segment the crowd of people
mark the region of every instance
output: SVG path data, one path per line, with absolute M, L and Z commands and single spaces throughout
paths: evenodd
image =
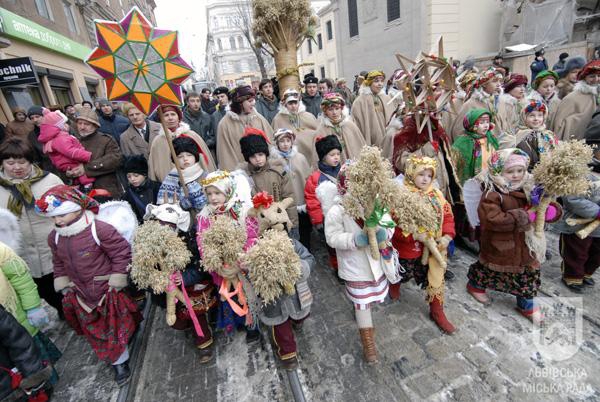
M 430 127 L 419 126 L 413 113 L 407 113 L 399 84 L 407 72 L 396 70 L 387 81 L 383 71 L 361 72 L 354 92 L 342 80 L 318 79 L 310 73 L 303 78 L 302 91 L 291 88 L 280 92 L 276 80 L 261 80 L 257 91 L 248 85 L 187 93 L 184 106 L 160 105 L 164 122 L 143 113 L 132 103 L 116 104 L 105 99 L 73 106 L 14 108 L 14 119 L 4 128 L 0 145 L 0 211 L 5 232 L 0 244 L 0 332 L 4 341 L 0 353 L 0 398 L 20 390 L 48 392 L 58 379 L 51 367 L 60 354 L 42 330 L 49 319 L 39 300 L 43 299 L 80 334 L 84 335 L 99 358 L 113 365 L 116 383 L 123 386 L 130 378 L 128 343 L 141 319 L 135 300 L 141 296 L 129 277 L 132 247 L 119 228 L 96 218 L 103 204 L 115 199 L 127 202 L 140 225 L 151 219 L 175 230 L 193 257 L 172 286 L 183 286 L 194 303 L 192 311 L 179 302 L 173 328 L 183 330 L 197 325 L 194 340 L 202 364 L 214 359 L 214 329 L 227 338 L 243 327 L 248 343 L 260 339 L 261 323 L 271 328 L 278 356 L 287 370 L 298 366 L 294 332 L 300 330 L 310 308 L 310 291 L 298 281 L 292 299 L 257 311 L 245 279 L 238 281 L 204 268 L 211 228 L 224 216 L 245 230 L 244 240 L 223 237 L 222 242 L 249 253 L 266 230 L 277 223 L 286 230 L 305 269 L 304 280 L 315 263 L 310 251 L 318 241 L 327 246 L 330 270 L 342 284 L 354 308 L 365 360 L 370 363 L 378 361 L 370 306 L 389 298 L 401 300 L 400 285 L 412 279 L 425 290 L 431 319 L 447 335 L 457 331 L 445 314 L 445 282 L 455 276 L 426 247 L 426 237 L 381 224 L 375 231 L 376 242 L 388 244 L 379 259 L 372 257 L 366 223 L 351 217 L 341 201 L 351 187 L 347 173 L 366 146 L 378 147 L 398 176 L 395 182 L 434 207 L 436 214 L 435 248 L 444 259 L 459 245 L 477 250 L 479 258 L 468 270 L 465 289 L 478 303 L 489 304 L 487 289 L 515 295 L 518 312 L 537 325 L 544 319 L 535 300 L 541 282 L 540 269 L 542 257 L 532 253 L 528 237 L 536 217 L 532 207 L 532 169 L 563 140 L 582 139 L 595 147 L 589 178 L 592 192 L 569 197 L 548 209 L 545 218 L 560 235 L 563 284 L 578 294 L 595 285 L 593 275 L 600 262 L 600 228 L 583 240 L 575 234 L 581 227 L 566 225 L 565 218 L 600 219 L 600 114 L 596 113 L 599 101 L 600 61 L 564 57 L 552 72 L 537 54 L 531 79 L 502 65 L 501 58 L 488 67 L 462 66 L 455 72 L 458 89 L 451 106 L 430 113 Z M 464 192 L 470 182 L 482 191 L 475 205 L 479 223 L 469 221 Z M 249 212 L 274 205 L 282 220 L 266 224 L 266 214 Z M 389 273 L 390 257 L 395 254 L 397 262 Z M 24 381 L 40 372 L 38 383 Z M 442 96 L 444 89 L 434 88 L 435 97 Z M 241 267 L 244 279 L 249 268 Z M 17 382 L 16 371 L 25 379 Z

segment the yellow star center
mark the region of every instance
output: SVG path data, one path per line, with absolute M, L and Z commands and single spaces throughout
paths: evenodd
M 135 63 L 135 68 L 138 74 L 145 75 L 148 73 L 148 64 L 141 60 L 138 60 L 136 64 Z

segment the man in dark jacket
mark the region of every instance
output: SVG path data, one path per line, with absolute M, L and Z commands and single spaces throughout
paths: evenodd
M 259 85 L 259 90 L 262 94 L 256 98 L 256 111 L 260 114 L 271 124 L 273 119 L 279 110 L 279 101 L 274 94 L 273 82 L 269 79 L 263 79 Z
M 318 84 L 319 80 L 312 74 L 310 73 L 304 76 L 305 94 L 304 92 L 302 96 L 302 101 L 306 108 L 306 111 L 311 113 L 317 118 L 321 112 L 321 104 L 322 98 L 318 91 Z
M 101 132 L 111 135 L 119 145 L 120 143 L 120 135 L 129 127 L 130 123 L 126 117 L 114 113 L 112 103 L 106 99 L 103 98 L 98 100 L 100 108 L 98 114 Z
M 531 63 L 530 67 L 531 73 L 531 81 L 529 82 L 534 82 L 537 74 L 544 70 L 548 70 L 548 65 L 546 60 L 544 56 L 544 50 L 542 49 L 535 52 L 535 60 Z
M 215 112 L 216 108 L 216 106 L 218 102 L 214 100 L 211 100 L 210 96 L 211 92 L 209 88 L 203 88 L 201 91 L 201 97 L 202 95 L 201 104 L 202 110 L 211 115 Z
M 214 90 L 213 95 L 219 103 L 218 103 L 216 111 L 211 115 L 212 121 L 212 126 L 216 136 L 218 125 L 221 120 L 225 115 L 228 109 L 229 101 L 229 91 L 227 87 L 219 87 Z
M 210 149 L 215 151 L 216 145 L 215 136 L 216 132 L 216 128 L 213 128 L 211 116 L 201 108 L 201 96 L 195 92 L 190 92 L 187 97 L 186 101 L 186 105 L 183 109 L 183 121 L 189 125 L 190 129 L 200 135 Z
M 44 393 L 48 395 L 51 390 L 51 385 L 46 383 L 52 374 L 51 365 L 45 366 L 40 353 L 32 338 L 25 328 L 20 325 L 17 320 L 0 305 L 0 400 L 27 400 L 26 391 L 31 393 L 32 389 L 37 389 L 31 396 L 40 396 Z M 9 371 L 15 367 L 23 378 L 19 384 L 17 379 L 12 377 L 16 374 Z

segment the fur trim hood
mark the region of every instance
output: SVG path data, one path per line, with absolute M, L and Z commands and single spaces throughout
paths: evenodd
M 231 119 L 238 121 L 242 121 L 242 119 L 240 115 L 230 110 L 227 110 L 226 113 L 227 116 L 230 116 Z M 249 120 L 254 119 L 258 112 L 257 112 L 255 108 L 254 107 L 252 113 L 250 113 L 248 118 Z
M 15 253 L 19 252 L 21 245 L 21 233 L 18 218 L 12 213 L 8 209 L 0 208 L 0 222 L 2 222 L 2 225 L 0 225 L 0 242 L 5 244 L 12 249 Z
M 92 211 L 85 210 L 80 218 L 76 221 L 67 226 L 63 227 L 56 227 L 55 230 L 57 234 L 61 236 L 68 237 L 74 236 L 84 231 L 88 227 L 90 226 L 95 219 L 95 215 Z
M 334 127 L 334 125 L 329 118 L 326 117 L 325 114 L 321 114 L 318 119 L 321 124 L 326 127 Z M 347 108 L 343 108 L 343 116 L 342 120 L 339 124 L 340 128 L 341 127 L 348 123 L 352 119 L 349 114 Z
M 588 94 L 596 96 L 598 95 L 598 89 L 596 86 L 592 86 L 588 84 L 584 81 L 579 81 L 574 85 L 573 92 L 575 92 L 576 91 L 583 94 Z
M 371 86 L 361 85 L 358 92 L 359 95 L 372 95 L 373 93 L 370 87 Z M 379 93 L 380 94 L 385 94 L 385 92 L 383 88 Z
M 184 122 L 180 122 L 179 125 L 173 134 L 174 137 L 178 137 L 180 135 L 188 132 L 191 131 L 190 125 Z

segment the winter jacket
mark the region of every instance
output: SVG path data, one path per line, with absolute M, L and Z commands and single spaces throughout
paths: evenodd
M 38 140 L 44 144 L 44 153 L 48 154 L 53 164 L 61 171 L 65 172 L 70 169 L 74 168 L 80 164 L 89 163 L 92 153 L 86 150 L 76 138 L 54 126 L 43 124 L 40 127 L 40 133 Z
M 30 120 L 26 119 L 25 121 L 21 122 L 14 120 L 6 124 L 5 133 L 7 138 L 13 136 L 15 136 L 23 139 L 27 139 L 28 134 L 34 129 L 34 124 Z
M 117 142 L 110 135 L 97 131 L 84 137 L 79 136 L 77 137 L 84 148 L 92 153 L 90 161 L 84 165 L 85 173 L 88 177 L 95 178 L 93 189 L 104 189 L 110 192 L 113 198 L 119 198 L 123 191 L 121 185 L 117 179 L 116 172 L 121 165 L 122 159 L 122 155 Z
M 151 145 L 155 138 L 163 132 L 161 124 L 146 119 L 146 132 L 143 138 L 137 128 L 131 125 L 121 134 L 120 141 L 120 147 L 124 156 L 142 155 L 148 160 Z
M 527 211 L 524 209 L 528 203 L 525 193 L 520 191 L 501 194 L 495 191 L 490 191 L 483 194 L 478 209 L 481 229 L 479 261 L 491 270 L 499 272 L 522 273 L 526 267 L 539 268 L 539 264 L 531 253 L 525 241 L 525 231 L 532 230 Z
M 351 116 L 357 127 L 363 135 L 367 145 L 371 145 L 386 149 L 390 153 L 382 155 L 387 158 L 392 158 L 391 147 L 384 147 L 385 143 L 392 142 L 393 138 L 386 138 L 386 128 L 391 118 L 394 111 L 394 106 L 390 103 L 391 97 L 382 92 L 376 95 L 372 93 L 370 87 L 362 86 L 359 92 L 359 96 L 355 100 L 352 106 Z
M 22 239 L 20 249 L 18 252 L 28 266 L 32 276 L 38 278 L 53 273 L 52 262 L 52 255 L 47 243 L 48 234 L 53 230 L 54 226 L 52 220 L 44 217 L 36 213 L 33 204 L 22 208 L 20 217 L 18 217 L 19 227 Z M 55 186 L 64 183 L 54 174 L 48 173 L 45 177 L 31 185 L 31 190 L 35 199 L 41 197 L 46 191 Z M 9 199 L 11 194 L 11 189 L 0 185 L 0 208 L 7 208 Z M 20 180 L 11 180 L 0 171 L 0 177 L 8 181 L 16 184 Z M 1 222 L 6 225 L 6 220 Z
M 91 311 L 102 302 L 110 287 L 124 288 L 127 284 L 128 265 L 131 261 L 131 246 L 119 233 L 114 227 L 107 223 L 95 219 L 92 212 L 86 211 L 80 219 L 63 228 L 55 228 L 48 237 L 48 243 L 52 251 L 54 268 L 54 285 L 57 292 L 69 287 L 73 287 L 81 306 L 87 311 Z M 92 224 L 94 225 L 98 244 L 94 238 Z
M 103 133 L 109 134 L 115 140 L 117 144 L 120 144 L 120 137 L 123 132 L 129 127 L 130 121 L 125 117 L 119 114 L 114 113 L 107 117 L 104 113 L 100 112 L 99 115 L 100 128 L 98 130 Z
M 135 187 L 128 185 L 121 199 L 128 202 L 136 215 L 139 223 L 143 223 L 143 217 L 146 211 L 146 206 L 149 204 L 157 204 L 157 197 L 161 184 L 153 181 L 148 178 L 147 177 L 143 184 L 138 187 Z
M 276 147 L 272 147 L 270 151 L 270 160 L 280 160 L 284 163 L 286 171 L 289 173 L 294 191 L 294 198 L 299 209 L 305 210 L 304 190 L 307 179 L 311 173 L 311 169 L 308 162 L 303 154 L 299 153 L 295 144 L 287 157 L 282 156 L 278 149 Z
M 593 115 L 597 108 L 598 89 L 585 83 L 585 81 L 578 81 L 572 92 L 563 99 L 558 106 L 555 114 L 553 128 L 548 127 L 554 132 L 557 139 L 565 141 L 573 137 L 576 139 L 585 139 L 586 129 L 591 120 Z
M 273 119 L 277 114 L 279 110 L 280 106 L 279 100 L 274 96 L 272 101 L 267 100 L 264 96 L 259 96 L 256 100 L 256 108 L 257 112 L 263 116 L 270 124 L 272 124 Z
M 23 375 L 26 378 L 44 369 L 42 357 L 38 348 L 35 344 L 32 337 L 28 334 L 27 330 L 20 325 L 16 319 L 0 305 L 0 367 L 10 369 L 16 367 Z M 11 380 L 10 374 L 3 370 L 0 370 L 0 400 L 1 400 L 12 393 Z
M 201 109 L 210 115 L 211 115 L 215 112 L 218 101 L 216 100 L 211 100 L 209 99 L 207 100 L 203 98 L 201 100 Z
M 322 183 L 327 182 L 332 183 L 336 186 L 338 185 L 331 180 L 331 177 L 337 178 L 337 174 L 324 174 L 321 169 L 318 169 L 310 175 L 305 184 L 304 197 L 306 205 L 306 209 L 312 224 L 317 225 L 324 223 L 324 212 L 318 195 L 317 190 Z
M 199 135 L 205 142 L 209 149 L 214 150 L 216 147 L 216 127 L 213 127 L 212 122 L 211 115 L 200 109 L 197 111 L 193 111 L 186 106 L 183 110 L 183 121 L 189 125 L 190 129 Z
M 541 71 L 548 70 L 548 65 L 546 59 L 544 58 L 543 57 L 541 61 L 536 59 L 531 63 L 530 67 L 531 73 L 531 78 L 530 82 L 532 82 L 536 79 L 537 73 L 538 75 Z
M 596 173 L 591 173 L 587 176 L 590 183 L 590 193 L 586 196 L 574 196 L 562 197 L 563 214 L 561 220 L 553 225 L 553 229 L 561 233 L 568 234 L 573 234 L 587 226 L 587 224 L 583 224 L 571 226 L 566 223 L 566 220 L 570 218 L 581 218 L 585 219 L 598 218 L 600 213 L 600 175 Z M 598 228 L 590 234 L 590 237 L 600 238 L 600 228 Z
M 305 93 L 302 96 L 302 102 L 306 108 L 306 111 L 312 114 L 316 119 L 321 113 L 321 108 L 322 96 L 318 93 L 314 96 L 310 96 Z
M 39 329 L 31 325 L 27 318 L 27 311 L 41 306 L 41 300 L 35 283 L 24 260 L 19 257 L 12 249 L 0 242 L 0 258 L 4 257 L 0 262 L 0 275 L 4 275 L 14 290 L 17 297 L 14 311 L 12 313 L 19 323 L 28 331 L 31 336 L 35 336 L 39 331 Z
M 228 106 L 224 107 L 221 107 L 220 104 L 215 111 L 211 116 L 211 122 L 215 139 L 215 150 L 216 148 L 216 144 L 218 128 L 219 124 L 227 112 L 228 110 Z
M 310 273 L 316 266 L 316 261 L 312 254 L 298 240 L 292 239 L 294 246 L 295 253 L 300 257 L 301 269 L 301 276 L 297 281 L 295 287 L 297 292 L 292 295 L 283 294 L 277 300 L 262 307 L 259 316 L 260 320 L 266 325 L 272 326 L 281 324 L 290 319 L 299 320 L 305 318 L 310 312 L 310 305 L 302 307 L 298 293 L 298 288 L 308 290 L 308 280 Z
M 255 168 L 248 163 L 244 165 L 244 169 L 250 179 L 253 194 L 265 191 L 273 196 L 276 203 L 286 198 L 291 198 L 295 200 L 286 210 L 290 219 L 294 227 L 298 227 L 298 221 L 297 202 L 295 198 L 293 185 L 290 178 L 291 176 L 286 170 L 283 161 L 277 160 L 272 161 L 268 160 L 262 168 Z

